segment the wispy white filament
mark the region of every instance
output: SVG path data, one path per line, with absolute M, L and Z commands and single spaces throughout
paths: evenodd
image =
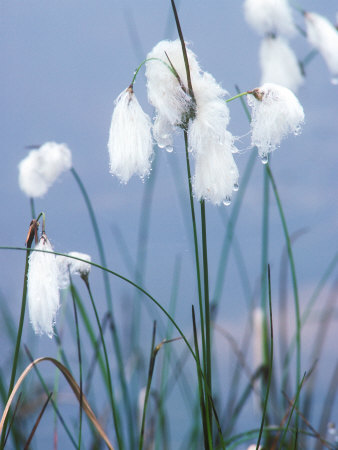
M 310 43 L 321 53 L 333 77 L 332 81 L 334 84 L 338 84 L 338 31 L 328 19 L 316 13 L 305 13 L 305 19 L 307 31 L 307 37 Z
M 244 12 L 245 18 L 249 25 L 253 27 L 259 34 L 269 34 L 267 33 L 292 35 L 295 31 L 295 26 L 293 22 L 291 9 L 287 0 L 245 0 L 244 5 Z
M 112 118 L 109 136 L 108 146 L 110 161 L 110 172 L 118 177 L 123 183 L 127 183 L 131 176 L 136 174 L 143 178 L 149 175 L 153 150 L 151 131 L 151 122 L 149 117 L 142 109 L 131 87 L 130 87 L 119 95 L 115 101 L 115 107 Z
M 252 132 L 251 141 L 252 146 L 257 146 L 259 155 L 265 163 L 268 154 L 277 148 L 284 137 L 290 133 L 299 134 L 301 126 L 304 120 L 304 111 L 296 96 L 288 88 L 271 83 L 267 83 L 253 91 L 255 95 L 248 95 L 248 103 L 252 109 L 252 115 L 251 128 Z
M 223 202 L 226 206 L 231 203 L 232 191 L 237 189 L 239 176 L 237 167 L 234 161 L 231 151 L 229 151 L 223 146 L 214 142 L 205 152 L 196 155 L 195 174 L 193 178 L 193 192 L 195 197 L 199 200 L 203 199 L 211 202 L 216 205 L 218 205 Z M 232 145 L 232 135 L 227 131 L 228 145 Z
M 64 289 L 69 287 L 70 281 L 69 275 L 78 275 L 84 278 L 88 277 L 91 267 L 91 265 L 85 262 L 70 258 L 60 255 L 56 255 L 56 261 L 58 269 L 58 284 L 60 289 Z M 92 258 L 88 255 L 83 253 L 75 252 L 69 252 L 68 255 L 85 260 L 90 262 Z
M 29 265 L 27 291 L 28 304 L 30 321 L 32 325 L 33 329 L 36 334 L 47 334 L 51 339 L 53 335 L 53 328 L 57 311 L 59 306 L 58 272 L 55 255 L 36 251 L 33 251 L 29 258 Z M 35 248 L 39 250 L 53 251 L 51 244 L 44 234 Z
M 64 144 L 60 144 L 53 142 L 47 142 L 38 149 L 30 151 L 26 158 L 23 159 L 19 164 L 19 185 L 22 191 L 29 197 L 41 197 L 46 194 L 50 187 L 63 172 L 70 169 L 72 165 L 72 157 L 69 148 Z
M 304 80 L 297 58 L 293 51 L 288 44 L 286 40 L 281 37 L 265 37 L 262 41 L 260 52 L 260 62 L 262 73 L 261 84 L 270 83 L 274 83 L 286 87 L 294 92 L 296 92 Z
M 226 93 L 210 74 L 205 72 L 195 82 L 193 86 L 196 103 L 196 117 L 189 125 L 188 134 L 189 148 L 193 153 L 196 159 L 195 172 L 193 179 L 193 194 L 199 200 L 204 199 L 217 205 L 221 203 L 230 204 L 233 190 L 238 189 L 238 170 L 232 154 L 237 151 L 234 145 L 234 138 L 226 128 L 230 119 L 229 109 L 225 101 Z

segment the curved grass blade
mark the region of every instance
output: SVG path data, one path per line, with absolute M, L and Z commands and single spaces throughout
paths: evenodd
M 78 385 L 72 375 L 69 371 L 65 366 L 55 359 L 50 357 L 41 357 L 36 359 L 26 367 L 24 371 L 21 374 L 12 390 L 4 410 L 0 423 L 0 433 L 4 432 L 3 431 L 3 426 L 16 393 L 20 387 L 22 383 L 26 377 L 33 368 L 39 364 L 44 361 L 48 361 L 55 365 L 61 372 L 64 376 L 69 385 L 76 397 L 79 402 L 81 395 L 80 389 Z M 86 414 L 110 450 L 114 450 L 106 434 L 97 419 L 95 415 L 91 409 L 86 397 L 83 397 L 83 409 Z

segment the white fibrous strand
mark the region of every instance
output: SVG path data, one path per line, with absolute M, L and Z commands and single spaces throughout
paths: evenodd
M 29 258 L 29 265 L 27 291 L 28 304 L 30 321 L 32 325 L 33 329 L 36 334 L 47 334 L 48 337 L 52 338 L 56 314 L 59 308 L 58 270 L 55 255 L 48 253 L 44 253 L 40 251 L 33 251 Z M 51 244 L 44 233 L 35 248 L 36 250 L 53 251 Z
M 244 12 L 245 18 L 249 25 L 257 32 L 262 35 L 271 33 L 278 34 L 291 35 L 295 33 L 295 26 L 293 21 L 291 9 L 287 0 L 245 0 L 244 5 Z
M 151 132 L 151 122 L 150 118 L 142 109 L 133 91 L 132 86 L 130 86 L 117 97 L 112 117 L 108 143 L 108 147 L 110 162 L 110 170 L 111 174 L 117 176 L 122 183 L 127 183 L 132 175 L 139 175 L 142 179 L 149 175 L 151 167 L 151 162 L 153 154 L 153 146 Z
M 232 196 L 232 191 L 237 189 L 239 176 L 237 167 L 233 158 L 232 153 L 224 148 L 224 142 L 222 145 L 214 142 L 206 151 L 196 155 L 195 173 L 192 182 L 194 196 L 199 200 L 204 200 L 209 201 L 216 205 L 223 203 L 229 206 Z M 233 137 L 227 131 L 228 145 L 231 146 Z
M 205 72 L 195 82 L 193 86 L 196 103 L 196 115 L 189 125 L 188 133 L 189 149 L 196 158 L 195 171 L 193 179 L 193 194 L 199 200 L 204 199 L 217 205 L 221 203 L 230 204 L 232 196 L 232 191 L 238 189 L 238 170 L 232 154 L 237 152 L 234 142 L 234 138 L 226 128 L 230 119 L 229 109 L 225 101 L 226 92 L 209 73 Z
M 160 147 L 171 145 L 172 134 L 176 126 L 182 124 L 184 117 L 194 105 L 192 99 L 188 93 L 187 77 L 180 40 L 170 41 L 165 40 L 158 43 L 147 56 L 146 71 L 148 97 L 149 101 L 154 107 L 156 111 L 154 136 Z M 200 76 L 200 69 L 195 54 L 187 47 L 187 53 L 192 83 L 194 85 L 194 79 Z M 177 76 L 172 72 L 176 72 Z
M 252 109 L 251 132 L 252 130 L 251 142 L 252 146 L 257 146 L 259 155 L 265 163 L 267 155 L 278 147 L 283 138 L 290 133 L 299 134 L 301 126 L 304 121 L 304 111 L 296 96 L 288 89 L 282 86 L 271 83 L 267 83 L 253 90 L 247 98 L 249 105 Z
M 324 59 L 333 77 L 331 81 L 335 84 L 338 84 L 338 31 L 329 20 L 319 14 L 306 12 L 304 16 L 306 24 L 307 37 L 309 41 L 320 53 Z
M 90 272 L 91 266 L 88 262 L 91 262 L 91 257 L 86 254 L 78 252 L 69 252 L 68 254 L 69 256 L 79 258 L 86 261 L 81 261 L 61 255 L 56 255 L 56 260 L 58 271 L 58 284 L 60 289 L 65 289 L 69 287 L 70 283 L 70 275 L 78 275 L 85 279 L 87 278 Z
M 288 44 L 286 40 L 281 37 L 275 37 L 267 36 L 262 41 L 260 51 L 260 62 L 262 74 L 261 79 L 261 84 L 272 83 L 281 85 L 297 93 L 297 91 L 304 81 L 300 66 L 296 56 Z
M 19 164 L 19 185 L 22 191 L 29 197 L 41 197 L 45 195 L 50 187 L 63 172 L 69 170 L 72 166 L 72 156 L 68 147 L 64 144 L 60 144 L 53 142 L 47 142 L 38 149 L 30 151 L 26 158 L 23 159 Z

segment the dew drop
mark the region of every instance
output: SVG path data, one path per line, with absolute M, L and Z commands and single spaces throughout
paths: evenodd
M 171 146 L 167 146 L 166 145 L 165 150 L 169 153 L 173 152 L 173 147 Z
M 231 203 L 231 199 L 229 197 L 225 197 L 227 198 L 223 201 L 223 203 L 225 206 L 229 206 Z
M 239 184 L 238 183 L 234 183 L 233 188 L 234 191 L 238 191 L 239 189 Z
M 266 155 L 262 157 L 261 160 L 263 164 L 267 164 L 268 162 L 268 156 Z

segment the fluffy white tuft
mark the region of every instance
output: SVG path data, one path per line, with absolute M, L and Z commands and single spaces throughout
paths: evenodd
M 261 34 L 267 34 L 269 33 L 291 35 L 295 33 L 295 26 L 292 17 L 292 12 L 287 0 L 245 0 L 244 7 L 244 12 L 245 18 L 249 25 Z
M 307 31 L 307 37 L 310 43 L 321 53 L 333 77 L 332 81 L 334 84 L 338 84 L 338 32 L 331 22 L 321 15 L 314 13 L 305 13 L 305 19 Z
M 132 175 L 136 174 L 143 178 L 150 174 L 153 147 L 151 133 L 151 121 L 148 115 L 142 109 L 131 87 L 130 87 L 122 92 L 115 101 L 115 107 L 112 118 L 109 136 L 108 146 L 110 161 L 110 172 L 118 177 L 123 183 L 127 183 Z
M 59 306 L 58 270 L 55 256 L 51 254 L 33 251 L 29 258 L 29 266 L 27 292 L 30 321 L 32 325 L 33 329 L 36 334 L 47 334 L 51 339 L 53 335 L 53 327 Z M 39 250 L 53 251 L 51 244 L 45 235 L 43 235 L 35 248 Z
M 304 111 L 296 96 L 288 88 L 271 83 L 267 83 L 251 92 L 255 95 L 248 95 L 248 103 L 252 110 L 252 116 L 251 127 L 252 133 L 251 142 L 252 146 L 257 146 L 259 155 L 265 163 L 268 153 L 273 151 L 279 146 L 281 141 L 288 133 L 299 134 L 301 125 L 304 121 Z
M 155 129 L 154 136 L 160 147 L 171 146 L 173 127 L 182 123 L 182 116 L 188 111 L 192 104 L 190 96 L 187 93 L 187 78 L 180 40 L 170 41 L 165 40 L 158 43 L 147 56 L 146 71 L 148 97 L 149 101 L 156 109 Z M 200 77 L 200 69 L 195 54 L 187 47 L 187 52 L 192 83 L 194 87 L 194 80 Z M 179 76 L 180 82 L 170 69 L 171 63 Z
M 63 172 L 70 169 L 72 165 L 72 157 L 69 148 L 64 144 L 60 144 L 53 142 L 47 142 L 38 149 L 30 151 L 26 158 L 23 159 L 19 164 L 19 185 L 22 191 L 29 197 L 41 197 L 46 194 L 50 187 Z
M 85 262 L 66 257 L 67 256 L 57 255 L 56 260 L 58 271 L 58 284 L 60 289 L 65 289 L 69 287 L 70 281 L 69 275 L 78 275 L 84 278 L 88 277 L 89 273 L 90 273 L 91 265 Z M 92 258 L 88 255 L 83 253 L 75 252 L 69 252 L 67 255 L 83 259 L 90 262 Z
M 281 37 L 265 37 L 262 41 L 260 52 L 260 63 L 262 72 L 261 85 L 269 82 L 281 85 L 295 92 L 296 92 L 304 80 L 297 58 L 293 51 L 288 44 L 286 40 Z
M 226 148 L 225 143 L 221 144 L 217 144 L 217 142 L 213 142 L 207 150 L 196 155 L 195 173 L 193 179 L 193 192 L 195 197 L 199 200 L 203 199 L 217 205 L 223 202 L 226 206 L 231 203 L 232 191 L 238 189 L 238 179 L 239 177 L 238 170 L 230 150 Z M 224 137 L 228 139 L 229 148 L 232 146 L 233 137 L 229 132 L 226 132 Z

